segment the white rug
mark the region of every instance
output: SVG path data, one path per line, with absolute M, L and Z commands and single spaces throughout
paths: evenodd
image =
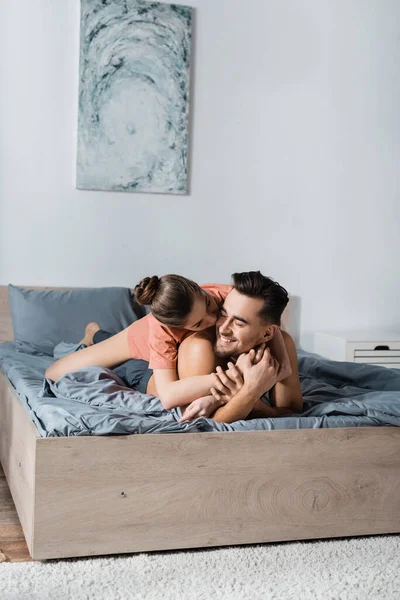
M 39 563 L 0 563 L 0 600 L 209 600 L 227 599 L 235 600 L 400 600 L 400 535 L 380 536 L 319 541 L 292 542 L 188 551 L 175 551 L 90 559 L 72 559 Z

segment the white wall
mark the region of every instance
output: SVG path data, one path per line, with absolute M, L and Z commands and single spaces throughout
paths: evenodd
M 400 291 L 397 265 L 400 255 L 400 1 L 391 0 L 187 0 L 196 7 L 194 83 L 192 110 L 191 194 L 178 196 L 79 191 L 74 188 L 76 145 L 79 33 L 79 1 L 73 0 L 1 0 L 0 11 L 0 284 L 73 285 L 131 285 L 144 275 L 178 272 L 200 281 L 228 281 L 231 271 L 259 269 L 276 279 L 301 300 L 301 328 L 305 338 L 312 329 L 400 325 Z

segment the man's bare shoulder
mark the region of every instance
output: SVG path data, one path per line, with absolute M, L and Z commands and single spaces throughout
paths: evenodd
M 282 336 L 285 342 L 286 347 L 287 346 L 289 345 L 291 346 L 295 346 L 294 340 L 293 339 L 291 335 L 287 332 L 283 330 L 281 330 Z
M 281 330 L 282 337 L 287 351 L 292 350 L 296 351 L 295 344 L 293 339 L 291 335 L 287 332 L 281 329 L 280 332 Z M 267 344 L 268 347 L 272 347 L 271 346 L 272 341 L 270 340 Z

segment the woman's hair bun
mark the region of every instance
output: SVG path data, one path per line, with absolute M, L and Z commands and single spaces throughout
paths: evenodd
M 153 276 L 151 277 L 147 277 L 140 281 L 138 285 L 134 289 L 134 294 L 138 303 L 141 305 L 151 305 L 156 295 L 160 285 L 161 279 L 157 276 Z

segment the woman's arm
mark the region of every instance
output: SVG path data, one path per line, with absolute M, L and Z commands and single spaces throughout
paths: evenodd
M 211 353 L 202 357 L 198 351 L 185 356 L 181 356 L 179 377 L 176 369 L 154 369 L 154 377 L 157 393 L 165 409 L 188 405 L 194 400 L 210 393 L 210 388 L 218 383 L 214 374 L 215 366 L 215 359 L 211 359 Z M 55 381 L 67 373 L 89 366 L 112 368 L 130 359 L 131 355 L 128 343 L 127 328 L 125 330 L 104 341 L 79 351 L 72 353 L 53 363 L 46 371 L 45 376 L 50 379 Z
M 199 333 L 185 339 L 180 346 L 178 357 L 178 372 L 174 369 L 154 369 L 154 377 L 158 395 L 165 409 L 186 406 L 196 399 L 210 394 L 210 389 L 218 383 L 215 372 L 217 364 L 212 341 Z
M 128 339 L 127 328 L 125 330 L 104 341 L 89 347 L 70 354 L 54 362 L 46 371 L 45 376 L 54 381 L 58 379 L 67 373 L 89 366 L 96 366 L 109 368 L 113 368 L 131 358 L 128 343 Z

